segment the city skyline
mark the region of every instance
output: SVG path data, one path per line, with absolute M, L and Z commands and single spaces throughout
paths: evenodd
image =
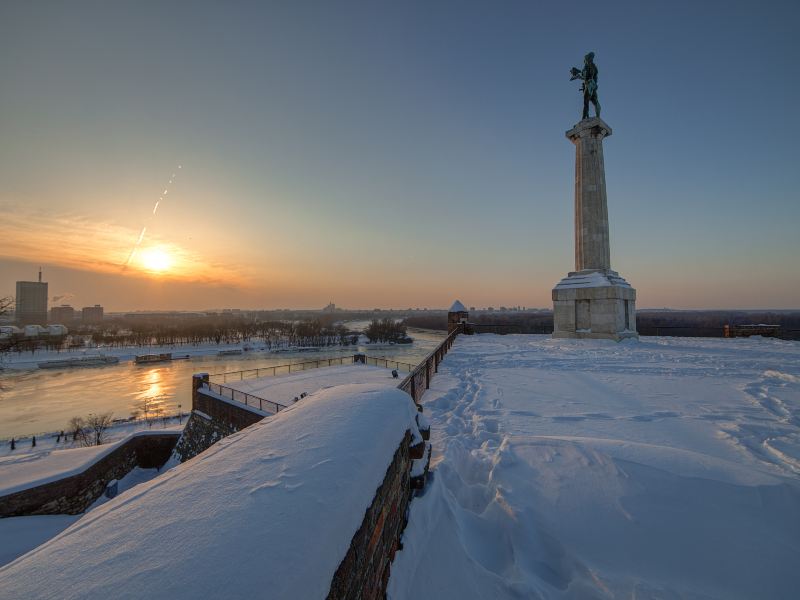
M 599 11 L 590 3 L 545 8 L 513 2 L 500 9 L 476 3 L 317 6 L 192 3 L 117 5 L 6 4 L 0 11 L 0 135 L 0 296 L 13 296 L 16 280 L 34 281 L 40 265 L 50 286 L 50 305 L 103 306 L 109 311 L 239 308 L 319 308 L 331 301 L 350 308 L 448 307 L 457 296 L 469 306 L 551 306 L 551 285 L 572 268 L 573 146 L 563 135 L 580 118 L 581 98 L 568 73 L 589 50 L 596 52 L 603 117 L 615 131 L 605 145 L 612 263 L 637 285 L 639 307 L 788 309 L 800 307 L 799 240 L 795 231 L 800 215 L 793 180 L 792 140 L 800 127 L 791 113 L 800 85 L 792 76 L 798 8 L 789 2 L 769 5 L 674 3 L 665 8 L 617 2 Z M 572 25 L 590 10 L 598 26 L 577 36 Z

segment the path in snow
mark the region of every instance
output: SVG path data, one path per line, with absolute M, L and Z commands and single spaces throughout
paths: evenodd
M 460 337 L 423 400 L 433 427 L 433 478 L 424 496 L 413 503 L 403 551 L 396 556 L 389 588 L 390 597 L 492 598 L 790 598 L 800 584 L 800 461 L 800 344 L 773 340 L 715 340 L 680 338 L 650 338 L 642 342 L 567 341 L 541 336 L 482 336 Z

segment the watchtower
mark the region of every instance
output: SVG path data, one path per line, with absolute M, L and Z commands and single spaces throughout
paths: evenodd
M 460 327 L 465 328 L 466 324 L 468 321 L 469 314 L 465 306 L 457 299 L 450 308 L 448 312 L 448 334 Z

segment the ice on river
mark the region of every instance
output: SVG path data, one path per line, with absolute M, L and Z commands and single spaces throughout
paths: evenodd
M 625 342 L 554 340 L 546 336 L 478 336 L 460 336 L 422 401 L 432 422 L 433 476 L 424 495 L 413 502 L 403 547 L 393 563 L 389 598 L 791 598 L 800 590 L 800 387 L 800 343 L 765 339 L 648 338 Z

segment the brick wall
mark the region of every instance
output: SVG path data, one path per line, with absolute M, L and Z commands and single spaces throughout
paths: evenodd
M 390 565 L 400 545 L 400 538 L 406 524 L 408 507 L 411 497 L 410 474 L 413 454 L 418 453 L 411 450 L 411 432 L 407 432 L 396 452 L 383 481 L 366 513 L 361 526 L 352 539 L 349 550 L 335 573 L 328 596 L 328 600 L 346 600 L 355 599 L 370 600 L 384 597 L 390 573 Z
M 155 433 L 133 437 L 93 464 L 83 472 L 69 477 L 0 497 L 0 517 L 43 514 L 78 514 L 85 511 L 103 492 L 108 482 L 114 479 L 120 479 L 137 466 L 144 468 L 160 468 L 168 459 L 180 435 L 176 433 Z

